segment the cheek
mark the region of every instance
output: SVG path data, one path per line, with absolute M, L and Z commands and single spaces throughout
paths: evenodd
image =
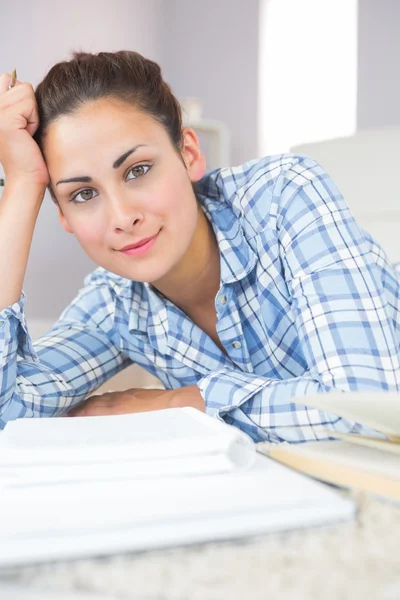
M 177 178 L 172 185 L 164 186 L 162 190 L 158 190 L 157 196 L 157 200 L 153 205 L 153 212 L 163 217 L 169 228 L 176 229 L 180 228 L 184 225 L 189 225 L 192 220 L 196 218 L 197 212 L 197 206 L 196 201 L 191 184 L 185 173 L 183 176 Z
M 91 221 L 77 224 L 74 228 L 74 233 L 76 237 L 79 242 L 83 247 L 87 246 L 91 246 L 95 245 L 104 239 L 104 232 L 102 227 L 93 220 Z

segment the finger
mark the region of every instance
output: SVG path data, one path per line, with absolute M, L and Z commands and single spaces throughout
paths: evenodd
M 24 82 L 16 79 L 12 88 L 9 86 L 11 86 L 12 78 L 10 74 L 6 73 L 5 73 L 0 76 L 0 95 L 13 90 L 17 87 L 24 83 Z
M 27 82 L 22 82 L 18 81 L 14 87 L 3 94 L 0 94 L 0 108 L 6 108 L 14 104 L 18 101 L 24 98 L 34 98 L 36 102 L 33 86 Z
M 35 99 L 28 97 L 10 106 L 2 111 L 2 119 L 3 125 L 7 125 L 3 128 L 11 129 L 15 129 L 17 124 L 17 129 L 26 129 L 32 136 L 37 129 L 39 124 L 39 118 L 37 106 Z
M 13 88 L 6 93 L 0 95 L 0 113 L 4 114 L 7 108 L 12 108 L 15 112 L 16 106 L 18 111 L 24 108 L 24 116 L 26 116 L 26 121 L 23 127 L 27 129 L 28 133 L 33 136 L 39 125 L 39 119 L 37 103 L 32 85 L 26 82 L 17 82 L 16 87 Z M 13 112 L 12 115 L 17 114 Z
M 83 402 L 72 409 L 66 415 L 72 417 L 81 416 L 93 416 L 93 409 L 96 408 L 96 402 L 90 399 L 94 397 L 90 397 Z
M 4 73 L 0 75 L 0 95 L 1 95 L 7 91 L 9 87 L 11 78 L 11 74 L 7 73 Z
M 67 414 L 67 416 L 72 417 L 82 417 L 95 416 L 99 416 L 107 414 L 110 414 L 110 412 L 103 408 L 103 409 L 96 407 L 79 407 L 81 408 L 74 409 Z
M 75 407 L 75 408 L 65 414 L 66 417 L 72 417 L 83 416 L 87 416 L 84 408 L 82 407 Z

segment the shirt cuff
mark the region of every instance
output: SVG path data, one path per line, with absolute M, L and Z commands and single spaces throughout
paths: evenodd
M 11 340 L 11 338 L 17 339 L 17 354 L 23 358 L 28 358 L 38 363 L 39 359 L 33 347 L 26 321 L 25 310 L 24 311 L 26 296 L 23 290 L 18 301 L 0 311 L 0 340 Z
M 205 401 L 207 414 L 218 418 L 229 424 L 233 424 L 250 434 L 255 441 L 282 442 L 280 441 L 297 442 L 332 439 L 335 431 L 346 433 L 356 433 L 381 437 L 386 437 L 372 429 L 339 416 L 307 406 L 306 396 L 310 393 L 328 392 L 329 389 L 315 381 L 308 374 L 292 380 L 271 380 L 254 374 L 225 369 L 204 376 L 196 383 Z
M 247 406 L 245 411 L 239 407 L 250 400 L 253 396 L 264 389 L 268 384 L 268 380 L 255 374 L 241 372 L 229 369 L 223 369 L 205 376 L 196 383 L 205 401 L 206 413 L 228 424 L 237 426 L 244 431 L 256 442 L 270 440 L 279 441 L 278 436 L 267 432 L 251 419 L 251 407 Z
M 213 413 L 221 416 L 238 407 L 249 399 L 256 393 L 261 391 L 266 386 L 267 382 L 266 378 L 249 373 L 243 373 L 238 371 L 227 369 L 223 369 L 218 371 L 210 373 L 199 380 L 197 384 L 202 395 L 205 400 L 209 414 Z

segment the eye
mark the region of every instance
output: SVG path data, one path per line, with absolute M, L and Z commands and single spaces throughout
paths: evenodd
M 127 181 L 136 179 L 142 177 L 150 170 L 151 166 L 152 165 L 147 165 L 143 164 L 141 165 L 137 165 L 128 170 L 128 175 L 126 178 Z M 133 173 L 133 177 L 128 176 Z
M 71 201 L 77 203 L 77 204 L 82 203 L 84 203 L 90 200 L 96 196 L 95 190 L 91 189 L 85 189 L 76 193 L 76 194 L 72 196 Z M 81 200 L 78 196 L 82 196 Z
M 71 201 L 77 204 L 82 204 L 87 202 L 97 196 L 99 194 L 95 190 L 88 188 L 78 192 L 72 196 Z M 141 164 L 143 165 L 137 165 L 129 169 L 126 179 L 126 181 L 135 180 L 143 176 L 151 169 L 152 165 Z

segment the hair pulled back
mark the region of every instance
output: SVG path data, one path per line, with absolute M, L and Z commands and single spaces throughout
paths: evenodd
M 42 149 L 49 125 L 61 117 L 72 113 L 88 102 L 104 98 L 114 98 L 124 101 L 149 114 L 165 128 L 176 150 L 180 152 L 182 137 L 182 116 L 180 104 L 172 93 L 168 84 L 164 81 L 158 64 L 133 51 L 119 51 L 114 53 L 102 52 L 96 54 L 81 52 L 74 52 L 70 61 L 60 62 L 53 66 L 45 77 L 38 85 L 35 91 L 39 112 L 39 126 L 34 138 Z

